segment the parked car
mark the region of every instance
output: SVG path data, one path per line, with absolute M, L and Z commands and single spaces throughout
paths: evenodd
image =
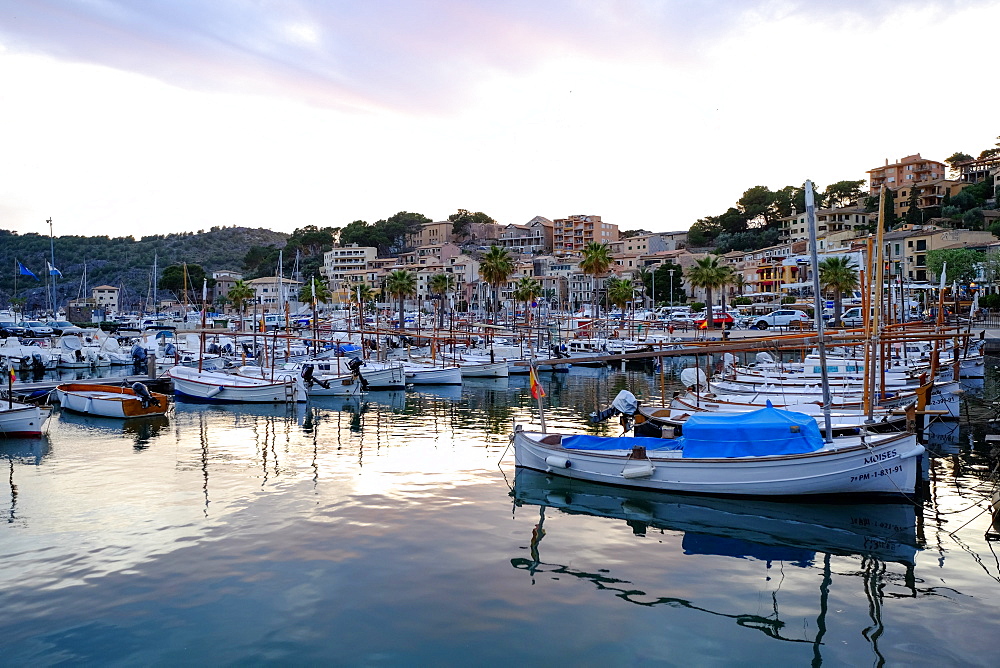
M 779 309 L 767 315 L 758 317 L 754 321 L 754 326 L 758 329 L 765 330 L 771 327 L 779 327 L 798 326 L 799 323 L 806 324 L 810 322 L 811 318 L 803 311 L 791 309 Z
M 863 318 L 862 309 L 859 307 L 855 307 L 846 310 L 841 317 L 841 325 L 845 327 L 859 327 L 863 325 Z
M 68 321 L 54 321 L 46 321 L 44 324 L 51 328 L 55 335 L 70 334 L 79 334 L 84 330 Z
M 12 321 L 2 321 L 0 324 L 0 336 L 7 337 L 14 336 L 18 337 L 25 336 L 27 331 L 23 326 L 17 324 Z
M 723 327 L 727 329 L 731 329 L 735 321 L 732 315 L 726 312 L 717 312 L 713 314 L 713 326 L 717 328 Z M 708 316 L 703 316 L 697 319 L 696 319 L 694 323 L 696 327 L 701 328 L 705 325 Z
M 39 321 L 26 321 L 22 323 L 26 331 L 26 336 L 39 337 L 48 337 L 53 335 L 53 329 L 50 327 Z

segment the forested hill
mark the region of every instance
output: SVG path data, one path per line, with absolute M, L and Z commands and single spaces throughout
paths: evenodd
M 201 265 L 207 272 L 222 270 L 242 271 L 247 253 L 254 247 L 284 247 L 290 235 L 269 230 L 238 227 L 216 227 L 206 232 L 111 238 L 107 236 L 61 236 L 54 239 L 55 266 L 63 273 L 57 279 L 57 297 L 60 301 L 79 296 L 86 261 L 88 290 L 97 285 L 106 284 L 123 288 L 122 298 L 126 306 L 147 296 L 155 255 L 159 271 L 172 264 L 184 263 Z M 25 298 L 26 309 L 39 308 L 44 305 L 44 284 L 50 252 L 50 237 L 33 233 L 22 234 L 0 229 L 0 308 L 8 307 L 13 297 Z M 16 261 L 20 262 L 42 279 L 38 282 L 30 276 L 16 274 Z M 17 277 L 17 295 L 13 294 Z

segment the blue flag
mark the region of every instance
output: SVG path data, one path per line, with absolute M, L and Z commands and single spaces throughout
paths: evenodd
M 60 271 L 50 263 L 47 261 L 48 270 L 50 275 L 55 276 L 57 275 L 61 277 L 62 275 Z
M 33 272 L 18 261 L 17 262 L 20 275 L 26 275 L 36 279 L 36 280 L 40 280 Z

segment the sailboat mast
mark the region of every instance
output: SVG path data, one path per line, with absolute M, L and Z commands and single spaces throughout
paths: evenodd
M 822 315 L 822 297 L 819 272 L 816 223 L 813 185 L 811 180 L 805 180 L 805 201 L 810 248 L 810 262 L 815 303 L 814 308 L 814 318 L 817 331 L 820 364 L 821 368 L 821 381 L 825 434 L 826 443 L 832 442 L 832 427 L 830 409 L 831 399 L 826 358 L 825 327 Z

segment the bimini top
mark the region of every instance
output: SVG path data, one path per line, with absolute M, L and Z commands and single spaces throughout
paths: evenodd
M 734 414 L 697 413 L 689 417 L 683 427 L 683 458 L 717 458 L 795 454 L 813 452 L 823 447 L 824 443 L 815 418 L 801 413 L 775 409 L 768 400 L 766 407 L 748 413 Z

